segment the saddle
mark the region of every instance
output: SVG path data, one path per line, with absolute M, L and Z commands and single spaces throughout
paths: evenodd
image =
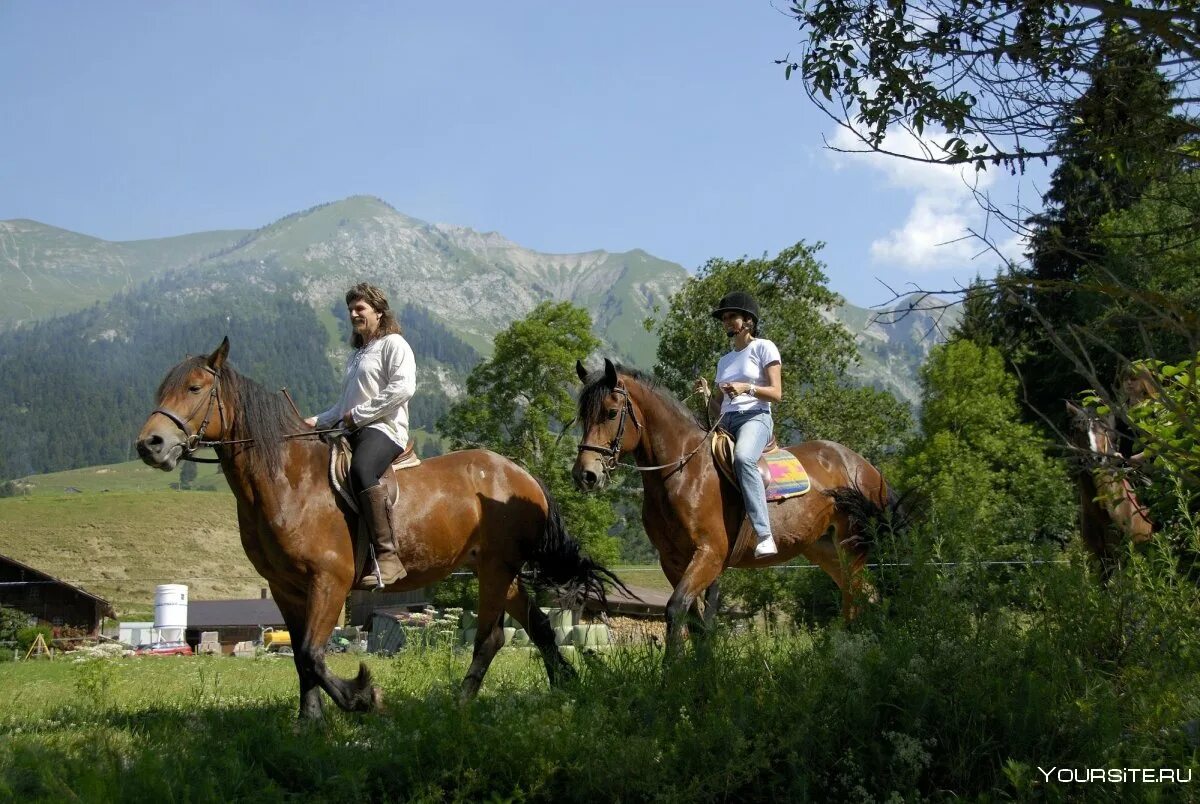
M 757 464 L 758 470 L 763 479 L 768 502 L 779 501 L 806 493 L 812 487 L 807 473 L 800 461 L 790 452 L 780 448 L 773 434 Z M 711 446 L 713 460 L 720 473 L 736 488 L 741 488 L 734 470 L 734 438 L 723 429 L 719 429 L 712 435 Z M 748 517 L 743 515 L 739 532 L 731 542 L 727 565 L 736 565 L 755 542 L 755 533 Z
M 767 501 L 777 501 L 804 494 L 810 489 L 811 485 L 808 475 L 800 461 L 790 452 L 779 447 L 773 435 L 758 462 L 758 470 L 763 479 Z M 726 431 L 718 429 L 713 435 L 711 446 L 714 462 L 723 476 L 736 487 L 741 487 L 733 468 L 734 440 Z
M 373 562 L 373 549 L 370 535 L 364 518 L 359 515 L 359 507 L 351 488 L 349 477 L 352 453 L 348 439 L 342 436 L 335 436 L 329 440 L 331 450 L 329 478 L 334 491 L 356 515 L 354 550 L 355 568 L 354 584 L 358 583 L 366 573 L 369 558 Z M 389 505 L 394 508 L 399 498 L 399 487 L 396 476 L 398 471 L 419 466 L 422 462 L 415 452 L 415 443 L 410 443 L 379 480 L 388 490 Z

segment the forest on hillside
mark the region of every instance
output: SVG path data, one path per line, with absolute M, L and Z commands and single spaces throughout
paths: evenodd
M 0 480 L 134 458 L 133 443 L 142 423 L 154 406 L 156 387 L 169 368 L 189 354 L 208 353 L 227 335 L 231 342 L 231 365 L 271 390 L 286 387 L 302 411 L 321 410 L 338 397 L 341 366 L 331 364 L 327 330 L 311 307 L 274 285 L 215 281 L 203 299 L 182 291 L 183 277 L 172 273 L 84 310 L 0 333 Z M 465 375 L 479 359 L 478 354 L 416 304 L 402 307 L 399 319 L 415 351 L 423 357 L 428 381 L 410 408 L 413 425 L 430 431 L 449 407 L 451 398 L 436 385 L 434 367 L 440 364 L 455 375 Z M 344 320 L 344 305 L 334 306 Z

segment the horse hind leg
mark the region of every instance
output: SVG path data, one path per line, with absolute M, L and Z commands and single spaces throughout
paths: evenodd
M 510 586 L 505 606 L 505 610 L 522 625 L 541 654 L 551 686 L 557 686 L 565 681 L 576 677 L 576 671 L 563 657 L 556 642 L 554 631 L 546 614 L 533 604 L 518 578 Z
M 878 593 L 861 572 L 866 560 L 866 552 L 858 549 L 842 550 L 835 544 L 836 532 L 827 532 L 822 538 L 801 547 L 801 552 L 807 559 L 821 567 L 837 584 L 842 594 L 842 617 L 848 622 L 856 619 L 864 602 L 873 603 L 878 602 Z
M 472 661 L 461 687 L 460 700 L 464 703 L 473 699 L 477 694 L 485 674 L 496 654 L 503 645 L 504 637 L 502 621 L 509 589 L 517 574 L 499 566 L 487 567 L 481 556 L 480 565 L 476 572 L 479 582 L 478 620 Z

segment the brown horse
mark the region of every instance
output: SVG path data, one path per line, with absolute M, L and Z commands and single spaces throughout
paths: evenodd
M 1152 539 L 1153 525 L 1124 473 L 1116 465 L 1123 459 L 1115 445 L 1116 433 L 1114 414 L 1102 417 L 1092 410 L 1067 401 L 1066 405 L 1072 426 L 1071 430 L 1075 448 L 1084 457 L 1076 474 L 1080 505 L 1080 529 L 1084 544 L 1099 566 L 1102 581 L 1107 582 L 1118 565 L 1121 552 L 1127 543 L 1144 544 Z
M 189 357 L 169 371 L 157 391 L 158 402 L 139 434 L 137 449 L 145 463 L 169 471 L 199 446 L 213 444 L 235 497 L 242 545 L 255 570 L 267 580 L 292 635 L 295 665 L 299 678 L 301 719 L 318 719 L 322 713 L 322 689 L 345 711 L 369 711 L 382 701 L 364 664 L 355 680 L 340 679 L 326 668 L 324 649 L 355 576 L 354 516 L 333 493 L 328 476 L 330 447 L 320 442 L 282 398 L 233 370 L 226 362 L 229 346 L 227 338 L 209 357 Z M 506 611 L 524 626 L 541 653 L 552 685 L 575 673 L 558 651 L 549 619 L 528 597 L 518 576 L 526 562 L 533 566 L 537 580 L 603 598 L 605 582 L 616 578 L 580 553 L 578 544 L 564 531 L 557 507 L 542 484 L 513 461 L 484 450 L 467 450 L 433 458 L 400 473 L 396 521 L 398 549 L 409 575 L 388 590 L 399 591 L 421 587 L 443 578 L 462 564 L 473 570 L 479 579 L 478 625 L 472 662 L 461 689 L 464 701 L 474 696 L 492 659 L 503 644 L 502 616 Z
M 632 453 L 642 472 L 644 528 L 660 557 L 661 567 L 674 588 L 667 607 L 668 643 L 677 647 L 685 612 L 699 613 L 699 595 L 706 594 L 702 625 L 709 625 L 715 609 L 718 576 L 728 566 L 761 568 L 802 555 L 825 570 L 843 591 L 843 615 L 853 618 L 858 599 L 874 600 L 875 592 L 859 573 L 867 558 L 866 518 L 895 509 L 897 502 L 878 470 L 849 448 L 829 441 L 814 441 L 787 448 L 800 459 L 808 472 L 813 486 L 805 495 L 770 504 L 773 534 L 780 551 L 774 556 L 756 559 L 752 550 L 735 551 L 737 536 L 745 515 L 740 490 L 723 478 L 714 465 L 706 434 L 689 410 L 641 373 L 618 367 L 606 359 L 604 371 L 590 376 L 579 363 L 576 369 L 585 385 L 579 399 L 579 419 L 584 435 L 573 471 L 576 484 L 585 491 L 603 484 L 621 456 Z

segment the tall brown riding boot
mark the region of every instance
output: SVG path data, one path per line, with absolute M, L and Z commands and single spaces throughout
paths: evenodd
M 388 492 L 384 485 L 378 484 L 358 494 L 359 510 L 360 515 L 368 525 L 375 551 L 376 559 L 383 584 L 389 585 L 405 577 L 407 573 L 398 557 L 396 550 L 396 538 L 392 524 Z M 357 588 L 370 590 L 378 587 L 378 580 L 374 571 L 368 571 Z

